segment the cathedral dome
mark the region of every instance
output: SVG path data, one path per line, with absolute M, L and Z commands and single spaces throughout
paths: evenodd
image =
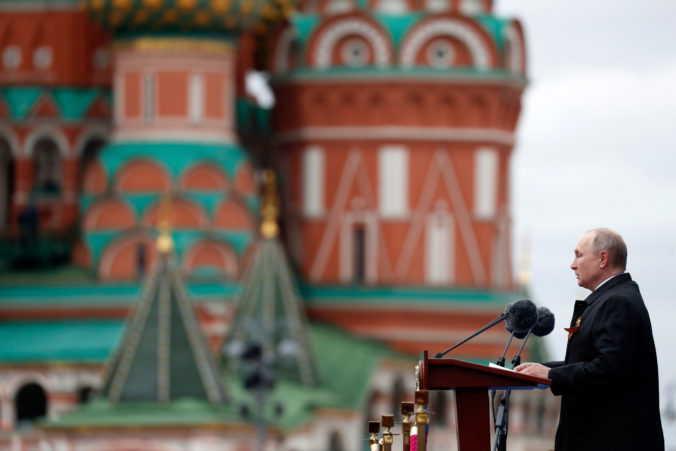
M 238 32 L 254 30 L 258 27 L 274 22 L 285 15 L 289 15 L 294 7 L 294 0 L 83 0 L 84 6 L 94 19 L 105 27 L 121 32 L 146 31 L 187 31 L 210 32 Z

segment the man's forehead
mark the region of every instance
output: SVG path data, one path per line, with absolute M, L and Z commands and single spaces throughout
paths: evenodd
M 575 249 L 576 251 L 581 250 L 582 250 L 588 247 L 591 242 L 593 238 L 593 233 L 589 232 L 582 237 L 578 243 L 578 244 Z

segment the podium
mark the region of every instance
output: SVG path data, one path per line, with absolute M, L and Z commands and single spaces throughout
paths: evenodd
M 419 388 L 423 390 L 455 390 L 458 451 L 489 451 L 491 447 L 491 429 L 488 390 L 493 389 L 524 389 L 545 388 L 551 384 L 550 380 L 521 374 L 506 369 L 494 368 L 450 358 L 428 358 L 428 351 L 423 351 L 418 367 L 418 380 Z

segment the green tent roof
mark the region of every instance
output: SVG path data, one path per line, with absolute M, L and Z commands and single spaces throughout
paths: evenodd
M 149 276 L 145 283 L 145 292 L 141 300 L 136 305 L 128 321 L 124 340 L 109 364 L 103 391 L 104 396 L 114 402 L 167 402 L 186 397 L 218 403 L 225 402 L 225 395 L 219 374 L 195 316 L 194 312 L 187 299 L 179 273 L 174 267 L 172 255 L 166 252 L 160 256 L 160 260 L 154 273 Z

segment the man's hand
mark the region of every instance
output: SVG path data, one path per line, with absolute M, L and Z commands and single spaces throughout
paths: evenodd
M 524 374 L 537 377 L 548 379 L 549 375 L 550 368 L 540 364 L 529 362 L 520 365 L 515 368 L 515 371 Z

